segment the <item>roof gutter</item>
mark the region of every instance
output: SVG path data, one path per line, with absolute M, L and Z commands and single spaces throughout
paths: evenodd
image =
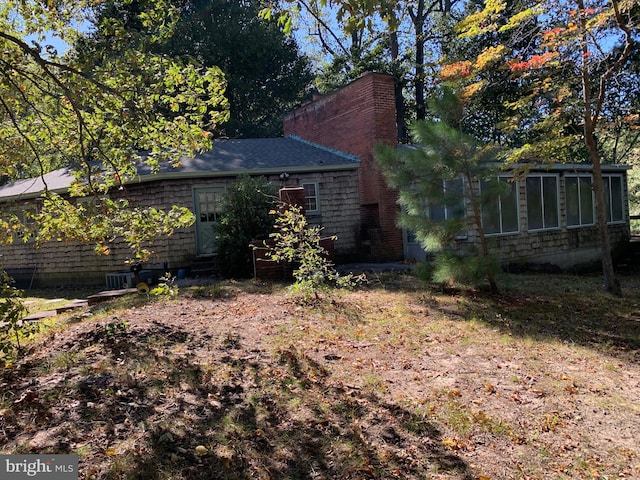
M 126 185 L 133 185 L 158 181 L 182 179 L 223 178 L 236 177 L 244 174 L 248 174 L 252 176 L 269 175 L 278 175 L 284 172 L 291 174 L 310 173 L 333 171 L 339 171 L 356 170 L 360 166 L 359 162 L 354 162 L 345 164 L 312 166 L 272 167 L 253 169 L 245 169 L 222 171 L 163 172 L 139 175 L 124 184 Z M 44 189 L 36 192 L 31 192 L 8 196 L 0 196 L 0 203 L 21 200 L 37 199 L 44 193 Z M 64 188 L 50 189 L 47 191 L 57 194 L 63 194 L 68 192 L 69 186 Z

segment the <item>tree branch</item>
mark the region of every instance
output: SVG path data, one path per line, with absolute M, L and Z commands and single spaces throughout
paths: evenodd
M 11 109 L 6 103 L 4 99 L 0 95 L 0 103 L 4 108 L 8 115 L 14 127 L 18 133 L 26 142 L 28 144 L 39 164 L 41 173 L 40 175 L 44 185 L 45 193 L 48 189 L 47 183 L 44 178 L 44 165 L 38 151 L 36 147 L 29 136 L 24 132 L 22 130 L 15 117 L 14 113 Z
M 620 11 L 618 0 L 611 0 L 612 6 L 614 10 L 617 26 L 623 31 L 625 38 L 625 44 L 623 50 L 613 64 L 601 75 L 599 83 L 599 89 L 597 97 L 597 103 L 593 113 L 594 124 L 598 121 L 599 117 L 605 98 L 606 84 L 609 79 L 615 72 L 619 70 L 626 61 L 633 50 L 634 42 L 631 29 L 625 22 Z
M 40 66 L 50 75 L 48 67 L 53 67 L 80 77 L 92 83 L 101 89 L 119 97 L 119 92 L 115 89 L 103 83 L 68 65 L 48 60 L 44 58 L 39 54 L 38 50 L 30 46 L 22 40 L 5 32 L 0 31 L 0 38 L 4 38 L 17 46 L 25 53 L 32 57 L 36 63 Z
M 304 0 L 299 0 L 299 2 L 312 16 L 319 25 L 323 27 L 336 42 L 345 55 L 349 55 L 348 49 L 344 46 L 339 38 L 328 25 L 320 16 L 317 11 L 311 8 L 311 6 Z

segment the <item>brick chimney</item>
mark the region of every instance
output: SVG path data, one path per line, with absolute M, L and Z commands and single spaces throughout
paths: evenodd
M 396 202 L 397 194 L 388 188 L 374 161 L 374 148 L 380 142 L 396 146 L 397 142 L 396 115 L 393 76 L 376 73 L 366 73 L 358 79 L 336 91 L 320 97 L 302 106 L 284 118 L 284 136 L 294 135 L 309 141 L 352 154 L 360 157 L 359 184 L 362 226 L 361 231 L 362 251 L 366 259 L 384 261 L 397 260 L 403 257 L 402 233 L 396 226 L 398 207 Z

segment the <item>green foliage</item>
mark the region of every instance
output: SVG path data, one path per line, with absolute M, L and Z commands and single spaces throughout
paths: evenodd
M 23 293 L 12 286 L 13 281 L 4 270 L 0 270 L 0 352 L 4 355 L 5 361 L 16 349 L 19 353 L 22 347 L 20 342 L 21 338 L 27 338 L 37 331 L 38 327 L 36 323 L 25 322 L 23 319 L 27 311 L 21 299 Z
M 176 283 L 176 277 L 169 272 L 165 272 L 164 276 L 160 277 L 160 281 L 157 286 L 150 290 L 149 294 L 157 296 L 166 296 L 172 298 L 177 297 L 179 293 L 179 288 Z
M 500 264 L 495 256 L 484 256 L 476 254 L 460 254 L 449 251 L 443 251 L 435 257 L 433 272 L 432 277 L 433 282 L 441 284 L 452 284 L 457 283 L 475 285 L 479 285 L 488 278 L 497 278 L 502 272 Z
M 273 208 L 275 201 L 276 190 L 274 186 L 262 178 L 253 178 L 246 176 L 228 187 L 222 201 L 222 212 L 218 223 L 214 226 L 218 251 L 219 266 L 223 275 L 230 277 L 242 278 L 251 276 L 253 272 L 252 252 L 249 246 L 251 241 L 266 239 L 273 230 L 273 218 L 269 213 Z
M 129 327 L 128 321 L 115 318 L 112 322 L 107 323 L 104 327 L 104 331 L 106 336 L 111 336 L 111 337 L 126 333 Z
M 351 288 L 365 280 L 363 276 L 355 277 L 351 274 L 341 275 L 335 270 L 333 265 L 327 257 L 327 252 L 321 245 L 321 227 L 309 225 L 300 207 L 293 205 L 281 206 L 275 225 L 276 231 L 270 235 L 275 244 L 269 253 L 269 257 L 274 260 L 295 264 L 293 292 L 303 295 L 304 300 L 309 300 L 312 295 L 318 300 L 319 292 L 331 286 L 336 286 L 340 288 Z
M 471 136 L 463 133 L 458 127 L 464 112 L 462 104 L 448 91 L 443 91 L 440 97 L 432 100 L 432 108 L 439 113 L 440 121 L 429 120 L 417 122 L 412 129 L 412 136 L 416 146 L 393 148 L 387 145 L 378 145 L 376 153 L 376 159 L 389 185 L 399 191 L 399 202 L 403 209 L 398 218 L 400 225 L 414 233 L 425 251 L 439 255 L 440 269 L 446 277 L 444 264 L 448 261 L 457 263 L 450 266 L 451 278 L 476 278 L 471 260 L 458 264 L 450 253 L 455 247 L 456 238 L 473 228 L 478 232 L 481 244 L 480 257 L 490 257 L 482 229 L 480 211 L 483 204 L 500 194 L 505 182 L 495 181 L 496 170 L 489 161 L 495 158 L 496 149 L 491 145 L 481 145 Z M 474 189 L 474 183 L 486 178 L 487 183 L 481 195 Z M 485 269 L 486 277 L 494 290 L 497 288 L 491 270 Z M 453 274 L 466 266 L 471 269 L 468 275 Z M 465 252 L 470 260 L 475 255 Z
M 151 207 L 132 207 L 127 200 L 115 200 L 107 198 L 101 198 L 91 202 L 82 202 L 72 203 L 58 195 L 51 193 L 45 197 L 39 213 L 35 218 L 39 227 L 36 238 L 39 242 L 51 240 L 63 241 L 80 240 L 94 243 L 97 254 L 109 254 L 111 244 L 118 239 L 125 242 L 128 246 L 132 255 L 131 261 L 147 261 L 152 252 L 153 243 L 159 235 L 170 236 L 178 229 L 193 225 L 194 219 L 192 212 L 186 208 L 174 206 L 168 211 Z
M 183 0 L 175 2 L 176 18 L 173 29 L 160 41 L 149 43 L 145 34 L 149 28 L 140 24 L 139 13 L 153 7 L 155 0 L 137 0 L 133 2 L 121 0 L 108 0 L 97 5 L 98 16 L 108 27 L 112 21 L 121 23 L 133 42 L 142 46 L 151 52 L 177 60 L 182 58 L 186 64 L 195 63 L 204 67 L 218 66 L 224 73 L 227 84 L 226 95 L 229 101 L 230 113 L 228 121 L 217 125 L 215 131 L 222 136 L 233 138 L 250 138 L 278 136 L 282 134 L 282 117 L 302 102 L 312 78 L 307 59 L 299 53 L 296 40 L 282 32 L 275 21 L 261 20 L 258 16 L 261 0 L 232 1 L 224 0 Z M 87 54 L 105 57 L 118 56 L 120 52 L 114 51 L 111 44 L 112 30 L 104 27 L 94 33 L 89 41 L 82 46 Z
M 123 238 L 133 247 L 133 257 L 142 258 L 148 253 L 138 243 L 154 236 L 169 234 L 173 220 L 176 229 L 184 225 L 184 212 L 136 211 L 128 202 L 104 200 L 108 193 L 118 189 L 126 190 L 126 183 L 134 179 L 139 169 L 155 171 L 162 165 L 175 165 L 184 157 L 211 146 L 211 131 L 228 118 L 228 103 L 224 96 L 226 85 L 223 72 L 218 67 L 202 68 L 194 63 L 151 53 L 150 46 L 161 41 L 172 32 L 178 16 L 172 2 L 161 0 L 152 2 L 134 16 L 142 28 L 135 42 L 125 24 L 126 17 L 103 19 L 94 16 L 92 10 L 97 4 L 90 0 L 62 0 L 47 4 L 36 0 L 20 1 L 9 0 L 0 6 L 0 47 L 3 51 L 4 74 L 0 79 L 0 178 L 11 180 L 43 175 L 62 166 L 77 176 L 68 198 L 54 197 L 45 181 L 45 206 L 33 225 L 17 225 L 14 219 L 2 218 L 1 225 L 15 231 L 29 230 L 39 240 L 58 238 L 97 242 L 100 251 L 110 239 Z M 109 31 L 110 47 L 117 55 L 83 56 L 72 50 L 62 55 L 48 42 L 51 37 L 61 38 L 70 45 L 80 45 L 84 36 L 94 31 Z M 87 208 L 83 199 L 88 197 L 99 205 L 95 222 L 87 217 Z M 104 222 L 103 233 L 97 221 Z

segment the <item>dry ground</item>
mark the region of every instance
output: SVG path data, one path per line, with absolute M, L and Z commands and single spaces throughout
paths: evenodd
M 540 276 L 509 276 L 503 293 L 495 297 L 478 290 L 432 290 L 405 272 L 372 277 L 368 287 L 355 292 L 332 292 L 313 305 L 300 304 L 279 285 L 230 282 L 182 289 L 177 299 L 130 298 L 62 319 L 32 343 L 27 355 L 2 372 L 0 402 L 0 453 L 79 453 L 81 479 L 573 479 L 640 479 L 640 278 L 625 277 L 626 296 L 621 300 L 601 294 L 598 277 Z

